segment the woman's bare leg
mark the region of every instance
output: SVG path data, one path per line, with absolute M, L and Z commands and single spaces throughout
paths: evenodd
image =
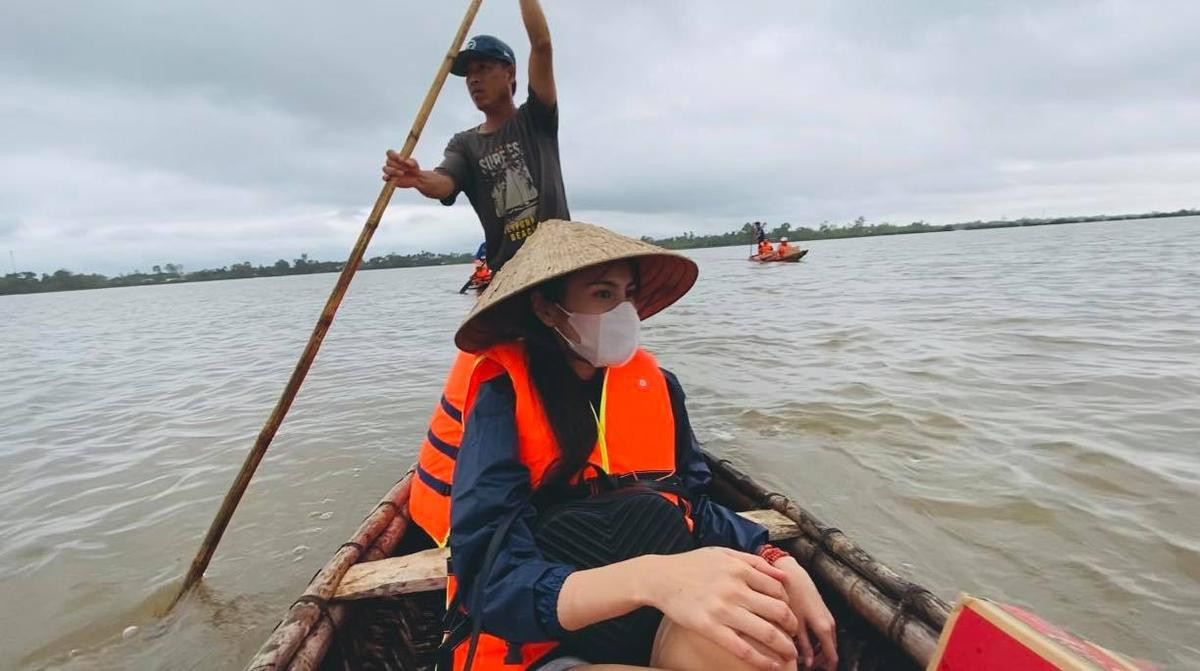
M 664 617 L 656 633 L 649 667 L 644 667 L 614 664 L 600 664 L 575 667 L 580 671 L 675 671 L 756 671 L 752 667 L 712 641 L 683 627 L 676 625 L 668 618 Z M 794 660 L 791 664 L 780 667 L 779 671 L 797 671 L 797 664 Z
M 675 624 L 665 616 L 656 635 L 651 657 L 652 668 L 683 671 L 752 671 L 752 667 L 712 641 Z M 780 667 L 780 671 L 793 671 L 797 669 L 796 662 Z

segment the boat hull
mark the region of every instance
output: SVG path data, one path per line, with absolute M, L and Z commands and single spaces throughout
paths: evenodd
M 759 255 L 753 255 L 749 257 L 749 260 L 761 263 L 794 263 L 798 262 L 808 253 L 808 249 L 797 249 L 791 251 L 782 257 L 773 254 L 766 258 Z
M 852 671 L 883 669 L 918 670 L 934 653 L 938 635 L 950 610 L 944 602 L 874 561 L 837 530 L 824 525 L 781 495 L 771 494 L 727 463 L 705 454 L 714 475 L 710 497 L 736 511 L 773 510 L 794 521 L 800 535 L 778 544 L 798 559 L 810 573 L 838 622 L 839 670 Z M 432 669 L 441 637 L 446 592 L 441 589 L 392 596 L 340 601 L 301 596 L 248 667 L 257 671 L 371 669 L 406 671 Z M 404 556 L 435 547 L 433 541 L 407 517 L 408 490 L 403 480 L 375 511 L 390 505 L 396 515 L 366 550 L 366 560 Z M 305 592 L 310 596 L 326 567 Z

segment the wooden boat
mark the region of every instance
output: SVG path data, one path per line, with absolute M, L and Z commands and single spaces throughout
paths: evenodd
M 290 671 L 359 669 L 430 670 L 442 635 L 446 557 L 420 528 L 410 522 L 407 507 L 412 472 L 399 481 L 364 521 L 350 541 L 338 548 L 290 609 L 248 665 L 253 671 Z M 838 622 L 839 669 L 850 671 L 897 669 L 914 671 L 925 668 L 936 649 L 939 634 L 950 612 L 946 603 L 925 589 L 905 579 L 871 557 L 839 530 L 828 526 L 784 496 L 767 491 L 727 462 L 705 454 L 713 473 L 712 498 L 768 527 L 774 543 L 790 552 L 809 571 Z
M 764 263 L 778 262 L 791 263 L 799 262 L 808 252 L 808 249 L 794 249 L 782 257 L 772 254 L 768 258 L 764 258 L 759 255 L 751 255 L 748 260 Z
M 482 293 L 490 283 L 492 278 L 492 272 L 485 267 L 475 269 L 472 273 L 467 281 L 460 289 L 459 293 L 464 294 L 469 291 L 474 291 L 477 293 Z

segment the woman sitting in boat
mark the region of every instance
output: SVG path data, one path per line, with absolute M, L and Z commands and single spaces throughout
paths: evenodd
M 788 243 L 788 237 L 781 237 L 779 245 L 776 251 L 776 253 L 779 258 L 783 258 L 787 256 L 791 251 L 790 245 Z
M 482 296 L 456 335 L 458 348 L 479 354 L 464 409 L 465 426 L 452 480 L 449 543 L 461 620 L 453 629 L 443 655 L 457 669 L 581 669 L 600 663 L 675 669 L 784 669 L 816 665 L 831 670 L 837 666 L 833 619 L 804 569 L 790 556 L 766 544 L 767 531 L 705 497 L 711 475 L 697 447 L 678 380 L 638 346 L 640 321 L 671 305 L 690 289 L 698 273 L 695 263 L 681 255 L 583 223 L 550 220 L 541 224 Z

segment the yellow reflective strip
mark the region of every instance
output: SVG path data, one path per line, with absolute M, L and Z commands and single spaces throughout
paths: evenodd
M 608 463 L 608 457 L 605 437 L 604 422 L 590 403 L 589 407 L 592 411 L 593 416 L 596 420 L 597 426 L 597 448 L 599 449 L 601 457 L 601 468 L 607 473 L 609 468 Z
M 609 377 L 607 371 L 602 386 L 602 391 L 599 414 L 597 415 L 596 409 L 592 407 L 593 416 L 597 419 L 597 440 L 600 451 L 601 459 L 601 467 L 605 473 L 610 473 L 609 457 L 607 449 L 606 440 L 605 419 L 607 415 L 606 407 L 607 405 L 607 394 Z

